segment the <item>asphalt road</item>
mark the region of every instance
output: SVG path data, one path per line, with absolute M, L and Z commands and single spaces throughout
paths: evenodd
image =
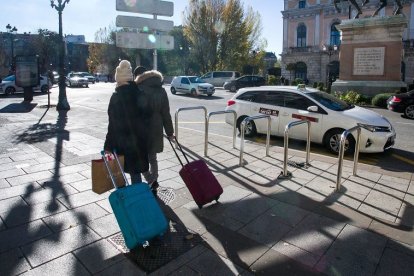
M 360 154 L 359 162 L 374 165 L 388 170 L 406 172 L 410 172 L 414 171 L 414 120 L 410 120 L 401 116 L 401 114 L 392 112 L 385 109 L 371 108 L 376 112 L 386 117 L 392 124 L 396 130 L 397 134 L 395 147 L 383 153 L 371 154 Z M 75 107 L 77 106 L 101 112 L 106 112 L 109 99 L 115 86 L 113 83 L 98 83 L 89 85 L 89 88 L 67 88 L 68 99 L 71 106 Z M 218 88 L 212 97 L 201 96 L 197 97 L 181 94 L 171 95 L 169 84 L 164 87 L 168 93 L 172 117 L 174 122 L 177 109 L 188 107 L 197 107 L 204 106 L 208 112 L 219 111 L 224 111 L 227 101 L 235 94 Z M 177 115 L 180 128 L 187 128 L 197 130 L 204 132 L 204 111 L 201 109 L 181 111 Z M 210 135 L 220 135 L 232 137 L 233 130 L 232 127 L 224 122 L 224 115 L 216 115 L 210 118 L 209 131 Z M 311 152 L 335 157 L 323 147 L 316 144 L 311 144 Z M 305 150 L 306 142 L 289 140 L 289 148 L 301 150 Z M 283 137 L 271 137 L 271 145 L 283 146 Z M 55 86 L 52 90 L 51 98 L 56 100 L 59 89 Z M 265 136 L 261 135 L 253 139 L 257 142 L 265 143 Z M 1 95 L 0 100 L 5 96 Z M 345 158 L 352 159 L 352 156 Z

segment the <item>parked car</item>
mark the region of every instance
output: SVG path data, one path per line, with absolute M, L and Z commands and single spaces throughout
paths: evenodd
M 266 81 L 264 77 L 260 76 L 252 75 L 246 75 L 233 80 L 224 82 L 224 89 L 228 90 L 232 92 L 236 92 L 237 90 L 241 88 L 248 87 L 260 86 L 265 85 Z
M 95 84 L 94 83 L 96 82 L 96 78 L 91 74 L 87 72 L 78 72 L 80 75 L 87 78 L 89 83 Z
M 214 94 L 215 92 L 215 87 L 211 84 L 207 83 L 203 80 L 200 78 L 196 76 L 177 76 L 172 80 L 170 89 L 172 94 L 176 94 L 177 92 L 189 94 L 194 95 L 205 95 L 210 96 Z
M 200 77 L 204 80 L 204 81 L 213 85 L 216 87 L 222 87 L 226 81 L 234 80 L 235 79 L 239 77 L 240 77 L 240 73 L 236 71 L 212 71 L 214 72 L 209 72 Z
M 82 74 L 78 73 L 69 73 L 66 78 L 66 85 L 69 87 L 88 87 L 89 82 L 87 78 L 82 76 Z
M 95 76 L 96 82 L 108 82 L 108 75 L 99 73 L 96 73 Z
M 23 92 L 23 87 L 20 87 L 16 85 L 15 80 L 16 80 L 15 75 L 11 75 L 5 78 L 4 78 L 0 84 L 0 93 L 7 95 L 16 93 L 17 92 Z M 52 84 L 48 77 L 44 76 L 40 76 L 39 85 L 35 87 L 34 86 L 34 91 L 41 91 L 39 92 L 46 93 L 52 86 Z
M 58 72 L 54 71 L 52 72 L 53 76 L 52 83 L 55 84 L 57 84 L 59 81 L 59 76 Z
M 357 126 L 361 126 L 360 147 L 360 152 L 381 152 L 392 147 L 395 141 L 396 135 L 395 130 L 387 119 L 371 110 L 349 104 L 325 92 L 302 86 L 263 86 L 240 89 L 228 102 L 226 110 L 233 110 L 237 112 L 237 127 L 240 131 L 241 122 L 247 117 L 264 114 L 271 115 L 271 135 L 284 136 L 285 127 L 289 122 L 305 119 L 311 121 L 311 141 L 316 143 L 325 145 L 332 153 L 339 153 L 340 138 L 344 130 Z M 248 122 L 245 127 L 245 135 L 252 136 L 258 133 L 267 133 L 267 120 L 261 119 Z M 301 124 L 289 129 L 289 137 L 301 140 L 307 140 L 307 124 Z M 354 152 L 356 136 L 353 132 L 347 139 L 345 146 L 345 152 Z M 226 114 L 226 122 L 232 125 L 234 119 L 232 114 Z
M 404 113 L 405 116 L 410 119 L 414 119 L 414 90 L 404 93 L 398 94 L 390 97 L 387 101 L 387 108 L 392 111 L 400 113 Z

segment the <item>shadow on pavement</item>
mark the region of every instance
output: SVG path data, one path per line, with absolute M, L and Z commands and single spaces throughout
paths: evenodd
M 24 101 L 20 103 L 12 103 L 8 105 L 1 109 L 0 108 L 0 113 L 27 113 L 32 111 L 37 105 L 36 103 L 32 103 L 24 102 Z

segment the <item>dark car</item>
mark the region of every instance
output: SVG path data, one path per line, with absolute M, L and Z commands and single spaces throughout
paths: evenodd
M 410 119 L 414 119 L 414 90 L 412 90 L 406 93 L 403 93 L 392 96 L 387 100 L 387 108 L 392 111 L 400 113 L 404 113 L 405 116 Z
M 233 80 L 229 81 L 224 84 L 224 89 L 229 90 L 232 92 L 236 92 L 237 90 L 241 88 L 248 87 L 260 86 L 265 85 L 266 81 L 264 77 L 260 76 L 252 75 L 246 75 Z

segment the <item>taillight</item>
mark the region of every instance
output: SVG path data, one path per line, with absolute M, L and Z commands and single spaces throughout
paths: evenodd
M 393 102 L 401 102 L 402 101 L 401 98 L 396 97 L 398 96 L 393 96 L 391 100 Z
M 235 104 L 236 102 L 233 100 L 228 100 L 227 102 L 227 106 L 230 106 Z

